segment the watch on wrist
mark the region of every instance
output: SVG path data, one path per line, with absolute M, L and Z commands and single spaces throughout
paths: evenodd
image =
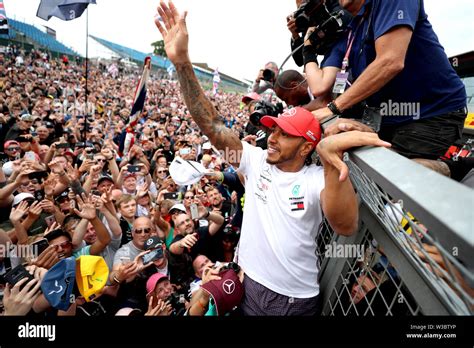
M 335 115 L 341 115 L 342 113 L 342 112 L 337 106 L 335 103 L 335 101 L 334 100 L 327 104 L 327 106 L 331 112 Z

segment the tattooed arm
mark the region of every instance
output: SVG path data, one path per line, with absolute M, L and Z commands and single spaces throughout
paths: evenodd
M 208 136 L 212 144 L 224 152 L 225 159 L 233 165 L 239 165 L 243 147 L 238 137 L 219 120 L 217 112 L 212 103 L 206 97 L 195 75 L 188 53 L 188 34 L 185 20 L 187 13 L 180 15 L 171 0 L 168 7 L 163 1 L 158 8 L 158 12 L 163 22 L 162 25 L 159 19 L 155 19 L 155 23 L 163 37 L 165 45 L 165 49 L 168 57 L 175 66 L 183 97 L 186 105 L 192 117 L 203 133 Z
M 184 100 L 192 117 L 201 130 L 217 148 L 223 152 L 225 159 L 233 165 L 238 165 L 240 162 L 240 154 L 243 148 L 240 140 L 230 128 L 225 127 L 224 123 L 218 118 L 217 110 L 205 95 L 194 73 L 191 62 L 175 66 L 182 93 Z

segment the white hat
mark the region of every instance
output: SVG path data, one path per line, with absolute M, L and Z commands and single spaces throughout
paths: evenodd
M 185 160 L 179 157 L 175 157 L 169 168 L 170 175 L 173 179 L 178 185 L 190 185 L 199 182 L 201 178 L 205 175 L 206 169 L 200 163 L 193 161 Z
M 183 204 L 179 203 L 174 205 L 169 209 L 170 212 L 174 209 L 181 211 L 185 213 L 187 212 L 185 206 Z
M 209 150 L 213 147 L 212 146 L 210 142 L 206 142 L 202 145 L 202 149 L 205 150 Z
M 21 193 L 15 196 L 14 197 L 14 198 L 12 206 L 15 206 L 22 202 L 24 200 L 29 198 L 34 200 L 36 198 L 30 193 Z
M 13 161 L 9 161 L 5 163 L 4 163 L 2 168 L 5 175 L 6 176 L 8 177 L 9 176 L 13 173 Z

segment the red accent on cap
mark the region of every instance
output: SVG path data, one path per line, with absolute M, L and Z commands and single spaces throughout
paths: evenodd
M 319 121 L 314 116 L 311 112 L 301 107 L 295 107 L 287 110 L 281 114 L 277 118 L 270 116 L 265 116 L 261 119 L 261 123 L 265 126 L 269 128 L 273 127 L 276 124 L 285 132 L 293 136 L 298 136 L 303 137 L 315 146 L 318 144 L 321 139 L 321 129 Z

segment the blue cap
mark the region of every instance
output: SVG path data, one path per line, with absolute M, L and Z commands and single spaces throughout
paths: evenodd
M 41 286 L 42 291 L 45 297 L 52 307 L 64 311 L 68 310 L 71 304 L 70 298 L 74 288 L 76 272 L 76 264 L 74 256 L 61 260 L 48 270 L 43 279 Z

